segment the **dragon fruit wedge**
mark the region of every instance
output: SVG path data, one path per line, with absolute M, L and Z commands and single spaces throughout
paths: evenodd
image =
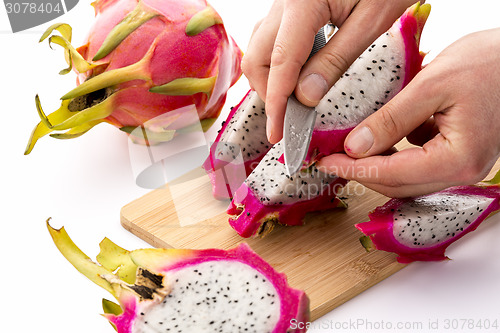
M 50 44 L 57 44 L 65 48 L 65 58 L 70 66 L 59 73 L 66 74 L 73 69 L 77 74 L 77 87 L 64 95 L 59 109 L 48 115 L 44 113 L 38 96 L 34 99 L 41 121 L 32 132 L 25 154 L 29 154 L 38 139 L 50 133 L 52 137 L 63 139 L 78 137 L 99 123 L 107 122 L 130 134 L 139 126 L 144 137 L 131 136 L 136 142 L 155 143 L 171 140 L 177 130 L 188 127 L 201 121 L 202 130 L 207 130 L 216 120 L 225 101 L 227 91 L 241 76 L 240 64 L 242 53 L 232 38 L 227 35 L 221 18 L 213 8 L 204 0 L 97 0 L 94 4 L 96 19 L 83 45 L 76 49 L 71 44 L 72 28 L 67 24 L 53 24 L 42 36 L 40 42 L 48 38 Z M 196 112 L 194 117 L 180 117 L 188 111 Z
M 233 194 L 257 165 L 265 154 L 268 152 L 272 145 L 268 142 L 265 130 L 266 121 L 265 108 L 264 102 L 260 99 L 256 92 L 251 90 L 245 96 L 237 106 L 233 107 L 227 119 L 223 124 L 214 143 L 211 147 L 209 156 L 203 165 L 212 183 L 214 197 L 218 199 L 226 199 L 231 198 Z
M 418 2 L 409 8 L 391 28 L 377 39 L 352 65 L 322 99 L 316 108 L 317 116 L 307 156 L 305 162 L 309 164 L 324 156 L 344 151 L 344 141 L 349 132 L 364 119 L 380 108 L 399 92 L 420 71 L 424 55 L 419 52 L 420 35 L 430 12 L 430 4 L 422 5 Z
M 399 256 L 398 261 L 402 263 L 409 263 L 415 261 L 435 261 L 447 259 L 444 252 L 448 246 L 468 233 L 474 230 L 492 213 L 500 209 L 500 187 L 496 185 L 472 185 L 452 187 L 439 192 L 414 198 L 392 199 L 382 206 L 377 208 L 369 215 L 370 221 L 358 224 L 355 226 L 366 235 L 360 239 L 363 246 L 368 250 L 377 249 L 395 253 Z
M 293 176 L 288 176 L 285 165 L 278 160 L 283 153 L 283 146 L 282 141 L 274 145 L 235 193 L 227 212 L 230 216 L 229 223 L 238 234 L 243 237 L 264 236 L 272 230 L 277 223 L 291 226 L 302 225 L 306 213 L 340 207 L 345 207 L 344 203 L 337 198 L 338 191 L 348 182 L 336 176 L 323 173 L 314 166 L 301 170 Z
M 118 333 L 189 332 L 224 332 L 228 333 L 241 332 L 272 333 L 305 332 L 306 329 L 294 329 L 289 325 L 293 322 L 309 322 L 309 301 L 305 293 L 289 287 L 285 276 L 277 272 L 244 243 L 228 251 L 218 249 L 196 250 L 164 249 L 144 249 L 128 251 L 116 245 L 106 238 L 100 244 L 100 252 L 97 257 L 98 264 L 92 261 L 72 242 L 64 228 L 58 230 L 51 227 L 47 222 L 48 229 L 56 245 L 65 258 L 79 271 L 95 283 L 110 292 L 117 300 L 119 304 L 103 299 L 104 316 L 113 324 Z
M 353 64 L 320 102 L 316 109 L 318 113 L 305 167 L 294 175 L 288 177 L 283 161 L 283 151 L 282 142 L 274 145 L 236 192 L 227 211 L 230 225 L 243 237 L 262 236 L 271 231 L 275 224 L 290 225 L 302 225 L 306 213 L 321 210 L 345 206 L 336 196 L 339 189 L 348 182 L 333 175 L 325 175 L 315 167 L 314 162 L 319 157 L 343 150 L 343 142 L 348 133 L 361 121 L 379 108 L 405 86 L 420 69 L 423 58 L 418 49 L 420 35 L 430 11 L 430 6 L 417 3 L 406 11 L 388 32 L 379 37 Z

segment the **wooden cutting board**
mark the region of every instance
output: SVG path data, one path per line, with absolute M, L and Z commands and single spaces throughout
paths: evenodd
M 363 234 L 355 228 L 354 224 L 366 221 L 369 211 L 386 202 L 387 198 L 354 182 L 349 183 L 343 195 L 349 205 L 349 209 L 336 209 L 320 213 L 310 213 L 306 218 L 304 226 L 294 227 L 276 227 L 270 235 L 260 239 L 245 239 L 236 234 L 227 223 L 228 215 L 224 212 L 230 201 L 217 201 L 212 198 L 210 182 L 202 169 L 196 169 L 175 183 L 153 191 L 124 206 L 121 211 L 121 222 L 124 228 L 156 247 L 191 248 L 195 249 L 210 248 L 231 248 L 242 242 L 246 242 L 277 270 L 286 274 L 291 287 L 305 290 L 311 301 L 311 320 L 316 320 L 336 307 L 406 266 L 397 262 L 395 255 L 380 251 L 366 252 L 359 242 L 359 237 Z

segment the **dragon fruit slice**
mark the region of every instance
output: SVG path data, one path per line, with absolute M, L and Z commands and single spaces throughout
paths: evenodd
M 233 194 L 257 165 L 264 155 L 268 152 L 272 145 L 268 142 L 265 130 L 266 121 L 265 108 L 264 102 L 261 100 L 255 91 L 250 90 L 238 105 L 232 109 L 217 136 L 214 143 L 211 147 L 209 156 L 203 165 L 212 183 L 214 197 L 218 199 L 226 199 L 231 198 Z
M 420 35 L 430 12 L 430 4 L 422 5 L 418 2 L 405 12 L 395 24 L 384 34 L 379 37 L 352 65 L 329 91 L 316 107 L 317 117 L 305 163 L 309 164 L 327 155 L 344 151 L 344 141 L 349 132 L 364 119 L 380 108 L 405 87 L 405 85 L 420 71 L 424 55 L 419 52 Z
M 218 249 L 196 250 L 162 249 L 144 249 L 128 251 L 116 245 L 106 238 L 100 244 L 101 250 L 97 257 L 98 264 L 90 260 L 73 242 L 63 228 L 56 230 L 47 223 L 48 229 L 57 247 L 70 263 L 88 278 L 111 293 L 118 301 L 120 305 L 108 300 L 103 300 L 104 315 L 115 327 L 118 333 L 189 332 L 271 332 L 275 333 L 296 332 L 305 332 L 306 329 L 292 329 L 289 324 L 294 320 L 305 323 L 309 321 L 309 300 L 304 292 L 289 287 L 284 275 L 277 272 L 244 243 L 228 251 Z
M 331 89 L 316 108 L 318 113 L 305 167 L 298 174 L 288 177 L 283 162 L 283 150 L 281 142 L 274 146 L 236 192 L 228 209 L 230 225 L 243 237 L 262 236 L 271 231 L 274 225 L 278 223 L 285 225 L 302 225 L 305 213 L 344 206 L 336 196 L 337 190 L 347 182 L 335 176 L 328 176 L 318 171 L 313 162 L 323 155 L 343 150 L 343 142 L 348 133 L 361 121 L 379 108 L 399 91 L 409 82 L 420 69 L 423 57 L 418 50 L 418 46 L 421 32 L 430 11 L 430 6 L 417 3 L 408 9 L 397 22 L 359 57 L 349 69 Z
M 59 73 L 65 74 L 74 69 L 77 74 L 77 87 L 64 95 L 59 109 L 46 116 L 36 95 L 36 106 L 41 120 L 32 133 L 25 154 L 30 153 L 38 139 L 52 132 L 51 137 L 66 139 L 80 136 L 99 123 L 107 122 L 130 134 L 136 127 L 141 127 L 147 144 L 171 140 L 177 130 L 201 121 L 203 130 L 208 129 L 218 116 L 225 101 L 227 91 L 241 76 L 240 64 L 242 53 L 233 40 L 227 35 L 219 14 L 204 0 L 98 0 L 92 4 L 95 8 L 96 19 L 83 46 L 76 49 L 71 45 L 72 28 L 66 24 L 53 24 L 43 35 L 40 42 L 48 38 L 50 45 L 54 43 L 63 47 L 69 67 Z M 179 116 L 185 109 L 197 110 L 198 119 L 186 119 Z M 61 35 L 50 34 L 57 30 Z
M 267 119 L 265 111 L 265 105 L 255 91 L 250 90 L 236 107 L 232 109 L 226 121 L 224 121 L 216 139 L 210 150 L 210 155 L 202 166 L 207 172 L 212 184 L 214 197 L 218 199 L 227 199 L 231 197 L 272 146 L 268 141 L 265 128 Z M 333 25 L 329 24 L 324 27 L 326 32 L 325 36 L 327 40 L 333 35 L 334 29 Z
M 313 166 L 307 169 L 303 169 L 291 177 L 287 175 L 285 165 L 278 160 L 283 153 L 283 146 L 282 141 L 272 147 L 259 164 L 236 192 L 227 211 L 230 216 L 229 223 L 237 233 L 243 237 L 264 236 L 271 231 L 277 223 L 291 226 L 302 225 L 305 215 L 309 212 L 341 207 L 345 207 L 344 203 L 337 198 L 338 190 L 348 182 L 336 176 L 323 173 Z
M 415 261 L 435 261 L 447 259 L 444 252 L 448 246 L 468 233 L 474 230 L 492 213 L 500 209 L 500 187 L 496 185 L 484 186 L 472 185 L 452 187 L 439 192 L 414 198 L 392 199 L 382 206 L 377 208 L 369 215 L 370 221 L 358 224 L 355 226 L 366 235 L 361 238 L 362 245 L 368 250 L 375 248 L 381 250 L 395 253 L 399 256 L 397 260 L 402 263 L 409 263 Z

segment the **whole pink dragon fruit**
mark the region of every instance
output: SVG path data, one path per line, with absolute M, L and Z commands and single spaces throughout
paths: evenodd
M 366 235 L 360 239 L 365 249 L 370 250 L 374 248 L 398 254 L 397 260 L 402 263 L 409 263 L 415 261 L 435 261 L 447 259 L 444 252 L 448 246 L 476 228 L 492 213 L 500 209 L 500 186 L 496 185 L 477 185 L 452 187 L 432 194 L 412 198 L 398 199 L 392 199 L 382 206 L 377 208 L 369 215 L 370 221 L 358 224 L 355 226 Z
M 103 299 L 104 316 L 114 325 L 118 333 L 191 332 L 220 332 L 224 333 L 245 332 L 270 332 L 274 333 L 305 332 L 306 328 L 294 328 L 291 323 L 297 322 L 306 324 L 309 320 L 309 300 L 304 292 L 289 287 L 285 276 L 277 272 L 244 243 L 228 251 L 217 249 L 195 250 L 167 249 L 144 249 L 128 251 L 116 245 L 106 238 L 100 244 L 101 250 L 97 257 L 98 264 L 91 261 L 73 242 L 63 228 L 56 230 L 47 223 L 48 229 L 57 247 L 73 266 L 92 281 L 110 292 L 117 300 L 119 304 Z
M 220 17 L 214 9 L 203 0 L 98 0 L 92 4 L 95 8 L 96 19 L 84 44 L 76 49 L 71 46 L 71 27 L 66 24 L 54 24 L 42 36 L 41 41 L 50 36 L 49 42 L 63 46 L 69 67 L 60 73 L 65 74 L 74 69 L 78 74 L 77 87 L 63 96 L 61 107 L 47 116 L 42 109 L 38 96 L 36 96 L 36 105 L 41 121 L 33 131 L 25 153 L 29 153 L 39 138 L 54 131 L 64 131 L 50 135 L 56 138 L 65 139 L 80 136 L 101 122 L 107 122 L 128 133 L 140 126 L 144 135 L 141 141 L 152 142 L 169 141 L 174 135 L 176 130 L 200 121 L 204 130 L 208 129 L 218 116 L 225 101 L 227 91 L 241 76 L 240 64 L 242 52 L 226 33 Z M 180 115 L 188 110 L 197 112 L 199 119 L 184 119 Z M 56 29 L 61 35 L 51 35 Z
M 316 109 L 318 113 L 307 159 L 304 168 L 294 175 L 288 176 L 283 160 L 283 151 L 282 142 L 273 146 L 236 192 L 227 211 L 230 216 L 229 223 L 241 236 L 246 237 L 267 234 L 277 222 L 284 225 L 302 225 L 305 214 L 309 212 L 338 207 L 344 205 L 336 198 L 337 190 L 347 182 L 335 176 L 324 174 L 311 163 L 321 156 L 343 150 L 343 143 L 346 135 L 360 122 L 378 109 L 404 87 L 421 68 L 423 56 L 418 49 L 421 31 L 430 12 L 430 6 L 417 3 L 408 9 L 389 31 L 378 38 L 352 65 L 320 102 Z

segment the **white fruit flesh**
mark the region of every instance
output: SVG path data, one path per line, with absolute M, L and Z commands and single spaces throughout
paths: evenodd
M 280 305 L 279 296 L 273 285 L 260 273 L 248 265 L 235 260 L 225 261 L 207 261 L 166 272 L 167 284 L 171 284 L 171 292 L 159 303 L 151 302 L 146 306 L 138 310 L 137 316 L 132 333 L 175 332 L 195 332 L 199 333 L 208 332 L 255 332 L 259 333 L 272 332 L 280 317 Z
M 431 247 L 455 237 L 469 227 L 484 211 L 495 199 L 486 197 L 474 195 L 457 195 L 444 192 L 445 193 L 437 193 L 417 198 L 413 201 L 403 205 L 394 211 L 394 222 L 393 235 L 399 242 L 408 247 L 415 248 L 424 248 Z
M 290 177 L 287 174 L 285 165 L 278 160 L 283 153 L 283 144 L 282 141 L 273 147 L 245 181 L 245 184 L 251 189 L 264 205 L 285 204 L 289 204 L 311 199 L 325 193 L 323 191 L 334 191 L 340 189 L 327 186 L 330 184 L 337 181 L 339 177 L 319 172 L 314 166 L 309 169 L 305 169 Z
M 252 160 L 260 156 L 268 150 L 271 145 L 267 140 L 265 130 L 266 120 L 264 103 L 259 97 L 255 91 L 251 91 L 246 97 L 227 125 L 224 130 L 221 136 L 215 152 L 215 158 L 219 159 L 226 162 L 232 162 L 237 158 L 241 150 L 243 161 Z
M 329 91 L 316 108 L 318 112 L 315 125 L 316 130 L 346 129 L 354 127 L 369 115 L 377 110 L 401 90 L 405 77 L 405 45 L 399 30 L 395 34 L 392 30 L 380 36 L 353 64 Z

